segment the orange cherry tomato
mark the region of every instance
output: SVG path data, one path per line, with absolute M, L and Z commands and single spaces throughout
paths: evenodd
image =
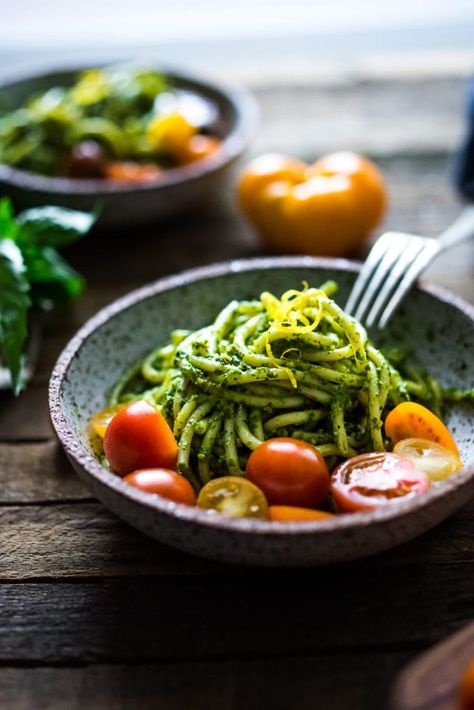
M 127 161 L 111 161 L 105 164 L 105 176 L 110 180 L 121 182 L 137 183 L 150 182 L 154 182 L 158 180 L 162 177 L 162 171 L 155 164 L 143 164 Z
M 123 480 L 132 486 L 137 488 L 146 493 L 155 494 L 172 501 L 192 506 L 196 504 L 196 495 L 189 481 L 181 475 L 174 471 L 163 468 L 149 468 L 134 471 L 125 476 Z
M 452 436 L 444 424 L 438 417 L 425 407 L 415 402 L 403 402 L 395 407 L 386 418 L 385 423 L 385 432 L 394 444 L 403 439 L 412 438 L 420 438 L 433 441 L 451 450 L 459 457 L 459 452 L 455 442 Z
M 324 459 L 313 445 L 296 439 L 282 437 L 267 440 L 257 447 L 251 454 L 247 462 L 246 470 L 248 478 L 263 491 L 270 505 L 282 505 L 302 507 L 317 507 L 329 493 L 330 475 Z
M 338 256 L 345 255 L 354 251 L 380 222 L 386 210 L 387 192 L 383 178 L 377 167 L 369 160 L 353 153 L 335 153 L 321 158 L 312 167 L 286 156 L 268 154 L 250 162 L 241 177 L 238 186 L 238 195 L 241 209 L 253 224 L 266 245 L 278 251 Z
M 474 658 L 468 665 L 463 675 L 459 689 L 459 710 L 474 710 Z
M 209 157 L 217 152 L 221 144 L 220 140 L 214 137 L 197 134 L 190 137 L 190 139 L 179 149 L 178 156 L 181 162 L 186 164 L 187 163 L 195 162 Z
M 331 478 L 331 492 L 335 506 L 342 512 L 349 512 L 368 511 L 378 507 L 394 504 L 427 490 L 429 486 L 429 479 L 425 473 L 416 469 L 413 462 L 391 453 L 367 453 L 349 459 L 337 467 Z
M 322 520 L 335 517 L 332 513 L 323 511 L 300 507 L 279 505 L 274 505 L 269 507 L 269 514 L 270 520 L 278 522 L 290 522 Z
M 172 432 L 163 415 L 146 402 L 139 400 L 126 406 L 115 415 L 107 426 L 104 439 L 104 452 L 113 470 L 120 475 L 124 475 L 138 469 L 161 467 L 173 470 L 176 466 L 178 448 Z

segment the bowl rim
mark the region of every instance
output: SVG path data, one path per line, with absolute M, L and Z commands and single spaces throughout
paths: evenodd
M 91 477 L 100 484 L 147 508 L 156 510 L 162 516 L 218 530 L 224 530 L 238 534 L 251 535 L 256 534 L 279 538 L 288 534 L 299 535 L 303 537 L 350 531 L 372 524 L 377 525 L 412 515 L 431 506 L 437 501 L 450 495 L 470 481 L 474 484 L 474 463 L 466 466 L 459 472 L 449 478 L 439 487 L 432 487 L 427 491 L 392 506 L 381 507 L 371 511 L 339 515 L 319 521 L 282 522 L 245 518 L 229 518 L 200 509 L 169 501 L 156 495 L 145 493 L 127 484 L 117 475 L 106 470 L 78 440 L 69 425 L 61 403 L 62 390 L 71 363 L 83 345 L 93 333 L 116 315 L 167 290 L 232 273 L 273 269 L 300 268 L 324 268 L 344 272 L 358 272 L 362 266 L 359 262 L 338 258 L 300 256 L 285 256 L 281 257 L 261 257 L 233 260 L 194 268 L 161 278 L 153 282 L 133 290 L 100 310 L 81 327 L 64 348 L 53 369 L 49 384 L 49 405 L 51 420 L 57 436 L 68 456 Z M 458 309 L 474 323 L 474 307 L 459 297 L 439 286 L 423 284 L 416 289 Z
M 167 169 L 158 181 L 143 183 L 119 183 L 104 179 L 85 179 L 49 176 L 24 170 L 0 163 L 0 182 L 7 183 L 17 188 L 35 191 L 39 193 L 56 193 L 62 196 L 90 196 L 105 197 L 116 194 L 120 195 L 151 192 L 158 189 L 163 190 L 194 182 L 223 169 L 239 157 L 249 144 L 258 124 L 260 112 L 257 102 L 252 93 L 242 86 L 230 85 L 180 67 L 151 59 L 140 61 L 123 59 L 106 61 L 102 60 L 95 62 L 69 62 L 48 64 L 39 70 L 23 70 L 3 75 L 0 80 L 0 92 L 24 81 L 44 79 L 54 75 L 76 73 L 99 66 L 100 68 L 112 65 L 151 66 L 171 78 L 207 95 L 212 94 L 220 108 L 224 102 L 231 107 L 235 117 L 234 125 L 228 134 L 222 139 L 220 148 L 214 155 L 187 165 Z

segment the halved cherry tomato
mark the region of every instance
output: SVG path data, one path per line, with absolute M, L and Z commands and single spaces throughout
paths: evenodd
M 280 522 L 290 522 L 322 520 L 335 517 L 332 513 L 323 511 L 300 507 L 292 506 L 275 505 L 269 507 L 270 520 Z
M 217 512 L 227 517 L 245 517 L 266 519 L 268 515 L 268 505 L 265 497 L 261 490 L 247 479 L 237 476 L 228 476 L 210 480 L 200 491 L 197 502 L 199 507 Z
M 104 452 L 113 470 L 120 475 L 124 475 L 138 469 L 159 467 L 174 469 L 176 465 L 178 451 L 176 441 L 171 430 L 162 414 L 144 401 L 139 400 L 124 407 L 113 417 L 106 429 L 104 440 Z
M 220 148 L 221 143 L 218 138 L 197 134 L 192 136 L 188 141 L 182 145 L 178 152 L 179 159 L 184 163 L 196 162 L 212 155 Z
M 459 710 L 474 710 L 474 658 L 468 665 L 463 675 L 459 689 Z
M 392 453 L 367 453 L 349 459 L 337 467 L 332 476 L 331 483 L 331 491 L 334 503 L 343 512 L 369 511 L 380 506 L 389 505 L 406 499 L 427 490 L 429 486 L 429 480 L 426 474 L 417 470 L 412 462 Z
M 395 407 L 386 418 L 385 423 L 385 431 L 388 437 L 395 443 L 403 439 L 412 438 L 421 438 L 433 441 L 451 450 L 459 457 L 459 452 L 455 442 L 452 436 L 444 424 L 438 417 L 425 407 L 415 402 L 403 402 Z
M 102 440 L 104 438 L 106 429 L 113 417 L 123 408 L 124 404 L 117 404 L 104 409 L 95 414 L 92 418 L 90 424 L 92 432 L 99 436 Z
M 329 493 L 330 475 L 324 459 L 314 446 L 306 442 L 291 438 L 273 438 L 262 443 L 251 454 L 248 460 L 246 469 L 249 480 L 256 484 L 264 493 L 270 505 L 284 505 L 304 507 L 317 507 Z
M 192 506 L 196 504 L 196 495 L 191 485 L 186 478 L 174 471 L 163 468 L 151 468 L 145 469 L 137 470 L 125 476 L 123 480 L 130 485 L 139 489 L 147 493 L 160 495 L 162 497 L 180 503 Z
M 393 450 L 394 453 L 413 462 L 417 469 L 422 471 L 427 474 L 431 482 L 441 481 L 462 468 L 462 463 L 459 457 L 451 450 L 433 441 L 419 438 L 410 438 L 398 441 Z

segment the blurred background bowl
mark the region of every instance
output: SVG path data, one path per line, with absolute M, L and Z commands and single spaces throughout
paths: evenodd
M 241 88 L 232 88 L 193 76 L 184 71 L 174 71 L 161 66 L 152 65 L 171 81 L 173 87 L 195 93 L 212 103 L 216 109 L 215 134 L 222 141 L 220 150 L 214 156 L 183 166 L 166 170 L 159 182 L 138 184 L 118 183 L 103 179 L 79 179 L 63 177 L 52 177 L 17 169 L 0 163 L 0 193 L 12 198 L 16 210 L 51 204 L 82 210 L 91 210 L 100 205 L 101 214 L 98 224 L 99 228 L 122 227 L 148 223 L 191 208 L 221 185 L 224 174 L 246 148 L 255 130 L 258 119 L 257 104 L 249 92 Z M 1 107 L 11 111 L 18 107 L 30 96 L 56 86 L 70 86 L 79 73 L 93 67 L 89 65 L 50 70 L 35 74 L 25 74 L 21 77 L 5 79 L 0 83 Z

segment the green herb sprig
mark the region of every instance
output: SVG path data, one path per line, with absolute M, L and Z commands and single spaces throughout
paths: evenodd
M 12 390 L 17 396 L 25 385 L 22 364 L 28 331 L 28 312 L 32 306 L 44 310 L 67 304 L 81 293 L 85 283 L 83 277 L 70 267 L 56 249 L 69 244 L 85 235 L 92 227 L 97 217 L 96 213 L 88 213 L 52 206 L 39 207 L 24 211 L 15 218 L 9 198 L 1 198 L 0 203 L 0 357 L 10 372 Z

